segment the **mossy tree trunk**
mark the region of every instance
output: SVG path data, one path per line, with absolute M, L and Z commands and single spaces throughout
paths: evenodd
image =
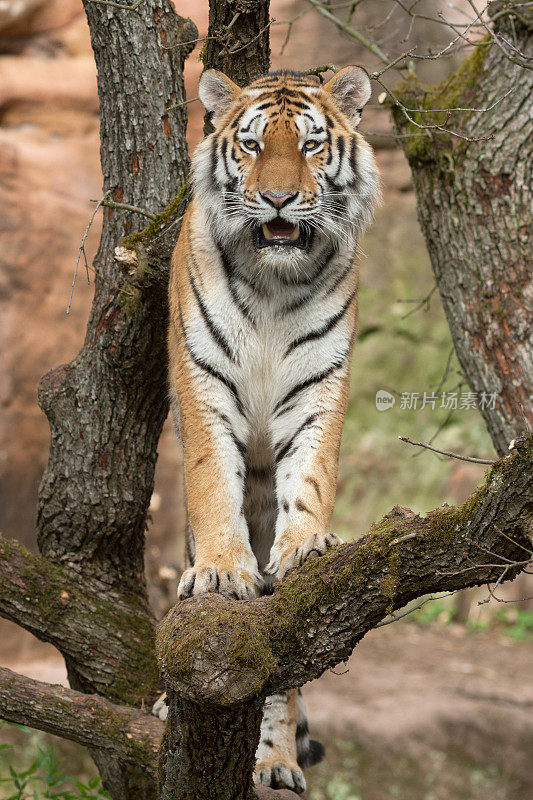
M 421 131 L 407 121 L 399 107 L 393 110 L 398 131 L 416 136 L 401 140 L 412 170 L 416 190 L 418 214 L 459 361 L 473 391 L 485 394 L 486 404 L 480 408 L 497 452 L 502 455 L 513 437 L 533 428 L 533 353 L 532 340 L 533 266 L 532 211 L 533 203 L 533 118 L 530 111 L 533 92 L 533 71 L 513 62 L 495 42 L 478 47 L 455 75 L 445 81 L 440 91 L 426 93 L 412 84 L 398 88 L 405 107 L 478 109 L 450 115 L 436 114 L 414 115 L 419 124 L 437 123 L 464 133 L 471 141 L 440 134 L 421 136 Z M 500 17 L 493 25 L 518 49 L 531 55 L 533 15 L 524 7 L 519 18 Z M 497 394 L 495 408 L 488 396 Z
M 259 739 L 261 717 L 264 695 L 255 696 L 249 703 L 231 705 L 225 708 L 212 705 L 202 705 L 184 698 L 171 690 L 169 694 L 169 711 L 168 726 L 160 752 L 159 778 L 162 800 L 240 800 L 252 800 L 252 784 L 251 777 L 255 762 L 255 753 Z

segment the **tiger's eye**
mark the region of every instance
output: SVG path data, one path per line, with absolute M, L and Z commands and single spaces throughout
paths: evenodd
M 309 140 L 305 142 L 303 146 L 304 152 L 311 152 L 319 147 L 320 143 L 319 141 L 315 140 Z
M 245 148 L 253 152 L 258 152 L 260 148 L 259 147 L 258 143 L 254 140 L 250 139 L 242 141 L 245 147 Z

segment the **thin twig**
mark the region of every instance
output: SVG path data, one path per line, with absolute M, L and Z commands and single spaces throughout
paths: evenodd
M 495 463 L 493 460 L 483 459 L 461 455 L 450 451 L 447 451 L 436 448 L 427 443 L 410 439 L 409 437 L 399 436 L 398 438 L 403 441 L 410 444 L 428 449 L 434 452 L 451 458 L 474 463 L 491 465 Z
M 338 72 L 338 68 L 335 65 L 327 63 L 304 71 L 303 74 L 306 75 L 314 75 L 318 77 L 322 81 L 322 73 L 329 71 L 336 73 Z
M 131 5 L 116 2 L 113 0 L 86 0 L 91 3 L 109 6 L 120 9 L 128 10 L 132 11 L 137 9 L 145 0 L 137 0 Z
M 460 589 L 434 596 L 433 595 L 423 599 L 413 607 L 400 614 L 394 615 L 387 619 L 383 620 L 375 625 L 375 628 L 379 628 L 397 621 L 413 613 L 418 610 L 429 601 L 444 598 L 456 594 Z
M 492 598 L 499 602 L 499 599 L 494 595 L 495 591 L 502 581 L 509 570 L 509 565 L 503 568 L 503 570 L 491 590 L 490 584 L 487 584 L 487 588 L 489 592 L 489 595 L 478 602 L 478 606 L 489 603 Z
M 197 101 L 201 98 L 197 97 L 194 97 L 194 98 L 189 99 L 168 107 L 165 111 L 167 113 L 171 110 L 173 110 L 184 106 Z
M 504 537 L 514 545 L 525 551 L 529 556 L 533 558 L 533 550 L 525 547 L 518 542 L 514 539 L 506 534 L 496 525 L 494 525 L 494 529 L 498 532 L 498 534 Z
M 145 209 L 128 204 L 116 202 L 108 199 L 106 199 L 99 202 L 101 206 L 116 209 L 121 209 L 133 212 L 134 213 L 138 213 L 152 220 L 156 219 L 156 215 L 150 212 Z
M 403 303 L 409 303 L 413 302 L 418 304 L 414 308 L 401 317 L 402 320 L 406 319 L 413 314 L 425 306 L 425 312 L 429 311 L 431 298 L 437 288 L 437 284 L 435 284 L 428 294 L 420 300 L 403 299 L 399 299 L 398 302 Z
M 82 237 L 81 244 L 79 248 L 75 268 L 68 305 L 66 313 L 69 316 L 72 302 L 74 289 L 77 277 L 79 264 L 81 256 L 83 253 L 87 275 L 88 284 L 90 283 L 88 271 L 88 265 L 85 248 L 85 243 L 89 232 L 97 212 L 112 191 L 108 190 L 98 202 L 93 212 L 88 224 Z
M 346 23 L 339 19 L 317 0 L 308 0 L 309 3 L 322 15 L 332 22 L 343 32 L 355 39 L 384 63 L 388 66 L 390 60 L 384 52 L 377 45 L 348 23 Z

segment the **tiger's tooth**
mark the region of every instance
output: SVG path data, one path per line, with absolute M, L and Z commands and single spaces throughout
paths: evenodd
M 298 239 L 299 235 L 299 227 L 297 224 L 294 228 L 293 232 L 289 235 L 290 240 L 295 241 Z
M 262 227 L 263 234 L 266 240 L 272 240 L 274 237 L 269 229 L 267 224 L 263 224 Z

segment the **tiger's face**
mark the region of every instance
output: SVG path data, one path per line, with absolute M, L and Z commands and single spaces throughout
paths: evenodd
M 356 67 L 347 67 L 323 86 L 315 76 L 283 72 L 266 75 L 242 90 L 220 72 L 209 70 L 203 74 L 200 83 L 200 98 L 208 111 L 212 112 L 215 130 L 199 147 L 195 156 L 193 173 L 196 191 L 208 209 L 218 235 L 245 241 L 264 262 L 303 261 L 326 239 L 353 246 L 355 239 L 370 217 L 379 188 L 372 151 L 355 129 L 361 117 L 362 108 L 370 96 L 370 83 L 365 71 Z

